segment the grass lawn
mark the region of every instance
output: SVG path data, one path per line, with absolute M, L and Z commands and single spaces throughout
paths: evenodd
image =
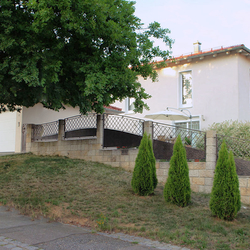
M 194 249 L 216 249 L 220 250 L 241 249 L 250 249 L 250 207 L 244 205 L 233 222 L 228 222 L 220 220 L 212 216 L 208 206 L 209 200 L 209 195 L 192 193 L 192 202 L 188 207 L 182 208 L 166 203 L 163 198 L 163 185 L 158 185 L 154 196 L 140 197 L 134 194 L 130 185 L 132 173 L 119 168 L 115 168 L 102 164 L 60 157 L 40 157 L 29 154 L 18 155 L 0 156 L 0 200 L 1 204 L 17 207 L 22 213 L 35 217 L 42 215 L 58 221 L 89 226 L 97 230 L 119 232 L 140 236 Z

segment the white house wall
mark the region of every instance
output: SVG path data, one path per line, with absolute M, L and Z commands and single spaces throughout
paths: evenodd
M 17 112 L 2 112 L 0 116 L 0 152 L 15 152 L 16 132 L 16 128 Z
M 59 111 L 54 111 L 43 107 L 42 104 L 37 104 L 33 107 L 27 108 L 23 107 L 23 124 L 40 124 L 55 121 L 80 114 L 79 109 L 80 108 L 75 108 L 67 106 L 66 109 L 62 109 Z
M 238 78 L 237 59 L 237 55 L 226 55 L 222 56 L 218 56 L 215 58 L 208 59 L 204 59 L 203 61 L 192 64 L 193 72 L 193 81 L 194 103 L 193 107 L 191 111 L 193 115 L 198 114 L 203 115 L 205 121 L 202 121 L 202 128 L 205 128 L 209 125 L 215 122 L 221 122 L 225 120 L 234 120 L 238 119 Z
M 180 89 L 180 72 L 190 70 L 192 71 L 193 95 L 193 107 L 188 108 L 191 112 L 193 116 L 200 116 L 201 128 L 205 128 L 214 122 L 221 122 L 225 120 L 235 120 L 239 119 L 239 107 L 238 98 L 240 89 L 238 87 L 238 54 L 232 54 L 228 55 L 224 54 L 216 57 L 205 58 L 201 60 L 198 58 L 187 64 L 174 66 L 170 68 L 166 68 L 158 70 L 159 77 L 157 82 L 152 83 L 150 79 L 145 80 L 139 77 L 139 80 L 146 91 L 148 93 L 153 97 L 145 102 L 150 106 L 150 111 L 144 111 L 143 114 L 138 114 L 130 115 L 143 118 L 147 114 L 157 112 L 166 109 L 166 107 L 180 108 L 180 97 L 179 93 Z M 124 102 L 121 103 L 117 102 L 113 105 L 124 109 Z M 245 118 L 245 112 L 241 118 Z M 248 92 L 243 95 L 249 95 L 249 90 Z
M 239 85 L 239 120 L 246 121 L 250 121 L 250 97 L 249 99 L 250 91 L 250 60 L 248 59 L 243 55 L 239 55 L 238 62 L 238 67 L 239 75 L 238 79 Z
M 15 152 L 17 153 L 21 152 L 22 135 L 22 112 L 16 112 L 16 121 L 15 125 L 16 129 L 14 130 L 16 130 L 15 137 Z

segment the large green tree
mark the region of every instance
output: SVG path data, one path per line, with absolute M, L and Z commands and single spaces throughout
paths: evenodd
M 140 20 L 134 14 L 134 2 L 123 0 L 15 0 L 1 0 L 0 7 L 0 112 L 5 110 L 6 104 L 9 110 L 14 110 L 19 106 L 29 107 L 40 102 L 44 107 L 57 110 L 68 104 L 74 107 L 79 106 L 82 113 L 90 111 L 103 112 L 103 105 L 108 105 L 117 100 L 121 100 L 127 97 L 135 97 L 135 111 L 140 112 L 146 105 L 143 100 L 149 98 L 137 80 L 137 76 L 150 77 L 154 80 L 156 79 L 154 57 L 161 57 L 165 60 L 169 55 L 169 51 L 162 51 L 153 44 L 152 38 L 162 39 L 171 48 L 172 41 L 168 36 L 169 30 L 161 28 L 159 23 L 152 23 L 145 30 Z

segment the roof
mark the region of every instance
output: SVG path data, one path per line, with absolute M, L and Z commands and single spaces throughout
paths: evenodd
M 179 62 L 184 63 L 184 61 L 190 62 L 193 59 L 199 59 L 201 60 L 205 58 L 203 57 L 211 56 L 215 57 L 219 54 L 223 54 L 224 53 L 228 55 L 229 54 L 232 52 L 236 52 L 237 53 L 242 54 L 245 56 L 249 56 L 250 59 L 250 50 L 242 44 L 238 45 L 237 45 L 226 47 L 222 47 L 224 46 L 209 49 L 201 50 L 201 51 L 196 53 L 192 52 L 180 55 L 180 56 L 169 58 L 166 62 L 168 65 L 169 67 L 169 64 L 178 64 Z M 160 62 L 164 62 L 162 61 L 158 61 L 158 63 Z
M 104 106 L 105 112 L 112 113 L 124 113 L 122 110 L 122 108 L 115 107 L 115 106 L 110 105 L 108 106 Z

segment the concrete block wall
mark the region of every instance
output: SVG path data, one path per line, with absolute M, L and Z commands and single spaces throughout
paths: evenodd
M 53 155 L 66 156 L 70 158 L 83 159 L 89 161 L 99 162 L 110 165 L 114 167 L 121 167 L 129 171 L 133 171 L 136 157 L 138 153 L 138 148 L 130 149 L 103 149 L 102 147 L 103 129 L 102 125 L 103 123 L 100 115 L 98 118 L 97 137 L 95 138 L 68 140 L 64 139 L 64 120 L 59 120 L 59 132 L 57 141 L 32 141 L 32 124 L 27 125 L 26 146 L 26 152 L 31 152 L 37 155 Z
M 139 149 L 121 150 L 123 149 L 107 150 L 101 148 L 100 144 L 96 143 L 97 139 L 83 139 L 81 140 L 71 140 L 57 141 L 49 142 L 51 141 L 43 142 L 35 142 L 27 143 L 26 148 L 27 152 L 31 152 L 37 155 L 54 155 L 65 156 L 70 158 L 81 159 L 85 159 L 83 160 L 98 162 L 110 165 L 114 167 L 121 167 L 129 171 L 133 171 L 134 166 L 136 157 Z
M 239 176 L 239 182 L 241 197 L 241 201 L 246 204 L 250 204 L 250 176 L 244 177 L 246 176 Z
M 211 191 L 213 183 L 213 178 L 214 172 L 210 170 L 206 170 L 206 162 L 188 162 L 189 169 L 189 173 L 191 188 L 194 192 L 211 193 Z M 168 175 L 168 171 L 170 167 L 170 163 L 168 162 L 156 162 L 156 170 L 159 183 L 160 182 L 165 183 L 167 179 Z
M 97 137 L 89 139 L 64 140 L 64 120 L 59 120 L 59 130 L 58 141 L 32 142 L 32 125 L 27 125 L 26 148 L 26 152 L 31 152 L 37 155 L 53 155 L 66 156 L 71 158 L 84 159 L 84 160 L 98 162 L 110 165 L 114 167 L 121 167 L 129 171 L 133 171 L 135 165 L 135 161 L 138 153 L 138 149 L 102 149 L 103 139 L 103 126 L 102 117 L 98 116 Z M 195 192 L 211 193 L 213 183 L 213 179 L 216 163 L 216 134 L 212 131 L 208 131 L 206 139 L 206 162 L 188 162 L 191 189 Z M 241 196 L 242 203 L 250 204 L 250 177 L 239 177 Z M 170 167 L 169 162 L 156 162 L 156 167 L 158 182 L 165 183 L 167 179 L 169 167 Z M 151 122 L 145 122 L 144 131 L 151 134 L 152 128 Z

